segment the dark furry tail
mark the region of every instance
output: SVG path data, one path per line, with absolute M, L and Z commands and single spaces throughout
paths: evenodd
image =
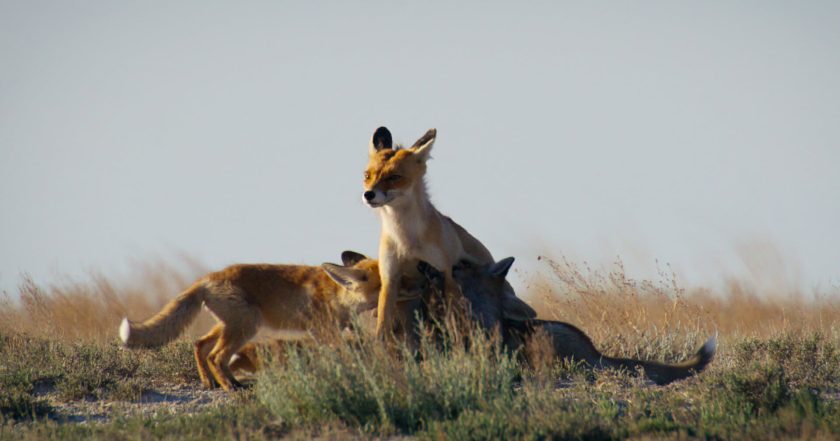
M 601 365 L 610 367 L 625 368 L 629 370 L 634 370 L 638 367 L 642 367 L 647 377 L 658 385 L 663 385 L 692 376 L 700 372 L 713 360 L 716 350 L 716 337 L 710 337 L 692 358 L 681 363 L 675 364 L 667 364 L 655 362 L 620 358 L 602 357 Z
M 151 318 L 141 323 L 132 322 L 124 318 L 119 329 L 119 335 L 125 346 L 129 348 L 152 348 L 161 346 L 177 338 L 192 321 L 199 312 L 206 295 L 207 291 L 202 282 L 198 282 L 183 292 L 177 297 L 166 305 L 160 312 Z
M 532 320 L 525 322 L 507 322 L 509 327 L 524 337 L 530 336 L 537 332 L 545 332 L 551 341 L 555 355 L 562 358 L 569 358 L 582 361 L 592 368 L 613 368 L 626 369 L 634 373 L 637 367 L 643 367 L 646 376 L 656 384 L 662 385 L 694 375 L 702 370 L 713 360 L 716 350 L 716 337 L 710 337 L 691 359 L 677 364 L 668 364 L 632 359 L 608 357 L 600 353 L 586 334 L 573 325 L 558 321 Z

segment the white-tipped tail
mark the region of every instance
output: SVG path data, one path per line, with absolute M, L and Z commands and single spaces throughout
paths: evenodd
M 708 339 L 703 346 L 701 350 L 703 353 L 707 354 L 710 360 L 713 358 L 716 352 L 717 342 L 717 335 L 714 335 Z
M 129 321 L 126 316 L 122 321 L 119 328 L 119 336 L 123 343 L 125 344 L 128 342 L 131 330 Z
M 125 318 L 121 323 L 119 329 L 119 335 L 125 346 L 129 348 L 153 348 L 161 346 L 177 338 L 192 321 L 200 311 L 206 291 L 201 283 L 196 283 L 167 304 L 161 311 L 151 318 L 142 322 L 132 322 Z

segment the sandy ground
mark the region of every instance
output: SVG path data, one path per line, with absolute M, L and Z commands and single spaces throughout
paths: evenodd
M 40 391 L 37 395 L 47 400 L 55 410 L 50 414 L 50 418 L 58 421 L 74 423 L 105 422 L 117 416 L 138 415 L 153 417 L 172 414 L 189 415 L 226 404 L 233 400 L 233 396 L 220 389 L 212 390 L 205 390 L 197 384 L 165 384 L 155 386 L 154 389 L 143 393 L 140 399 L 135 401 L 96 400 L 91 399 L 70 401 L 60 400 L 57 394 L 51 390 Z

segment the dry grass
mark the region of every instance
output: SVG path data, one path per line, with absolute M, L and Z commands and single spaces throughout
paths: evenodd
M 189 286 L 204 271 L 194 262 L 186 260 L 186 265 L 169 265 L 161 261 L 136 265 L 132 279 L 117 282 L 100 274 L 92 274 L 89 281 L 83 282 L 70 280 L 43 286 L 25 275 L 20 283 L 17 298 L 5 298 L 0 301 L 0 333 L 22 333 L 30 336 L 68 341 L 92 341 L 99 342 L 114 341 L 120 321 L 127 316 L 135 320 L 149 318 L 182 290 Z M 209 328 L 213 321 L 207 314 L 203 314 L 187 332 L 188 337 L 196 336 Z
M 528 289 L 541 316 L 568 322 L 579 326 L 603 348 L 627 353 L 623 345 L 641 340 L 670 342 L 679 346 L 689 343 L 693 345 L 710 335 L 717 334 L 724 343 L 733 338 L 753 337 L 766 338 L 790 332 L 803 335 L 819 332 L 834 336 L 840 319 L 840 292 L 819 293 L 810 300 L 797 292 L 766 295 L 744 281 L 730 280 L 722 289 L 700 288 L 689 290 L 682 288 L 674 274 L 660 273 L 659 281 L 635 280 L 628 276 L 620 260 L 607 269 L 595 269 L 564 259 L 541 258 L 548 270 L 529 279 Z M 651 347 L 652 352 L 647 354 L 630 354 L 658 356 L 656 349 Z
M 541 258 L 545 268 L 527 281 L 527 295 L 542 317 L 569 322 L 580 327 L 605 349 L 636 355 L 658 356 L 665 353 L 652 348 L 650 354 L 633 354 L 625 347 L 628 342 L 667 340 L 666 346 L 693 346 L 716 332 L 724 340 L 733 337 L 768 337 L 788 332 L 832 334 L 840 320 L 840 292 L 823 292 L 809 300 L 797 293 L 769 297 L 743 282 L 732 280 L 722 290 L 704 289 L 684 290 L 672 274 L 662 273 L 657 281 L 635 280 L 627 275 L 620 260 L 608 269 L 595 269 L 564 259 Z M 17 299 L 7 298 L 0 300 L 0 332 L 71 341 L 79 340 L 105 342 L 114 340 L 120 320 L 127 315 L 135 320 L 148 318 L 205 271 L 192 262 L 175 266 L 155 262 L 137 265 L 133 279 L 117 282 L 97 273 L 86 282 L 72 281 L 42 285 L 25 276 L 20 285 Z M 208 314 L 202 314 L 187 334 L 188 339 L 200 335 L 214 322 Z

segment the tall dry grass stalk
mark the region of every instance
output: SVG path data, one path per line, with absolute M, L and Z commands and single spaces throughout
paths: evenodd
M 32 336 L 69 341 L 79 340 L 108 341 L 117 339 L 117 329 L 122 318 L 127 316 L 136 319 L 148 318 L 189 285 L 202 271 L 199 265 L 188 260 L 185 265 L 176 266 L 157 261 L 134 265 L 133 277 L 128 280 L 117 282 L 100 274 L 92 274 L 87 282 L 70 280 L 43 286 L 25 275 L 19 286 L 17 298 L 0 298 L 0 333 L 24 333 Z M 195 336 L 209 328 L 213 319 L 204 313 L 188 331 L 188 336 Z
M 682 288 L 673 274 L 660 274 L 660 281 L 636 280 L 627 275 L 621 261 L 606 269 L 595 269 L 564 259 L 543 258 L 547 268 L 528 279 L 526 295 L 538 310 L 541 317 L 568 322 L 580 327 L 606 352 L 649 358 L 665 358 L 676 353 L 692 353 L 708 336 L 717 332 L 722 339 L 739 336 L 769 336 L 788 331 L 835 333 L 840 322 L 840 296 L 829 292 L 808 301 L 797 294 L 769 297 L 742 282 L 732 280 L 723 290 Z M 107 341 L 116 339 L 118 323 L 125 315 L 135 320 L 148 318 L 205 271 L 193 262 L 178 266 L 157 261 L 138 265 L 132 280 L 117 282 L 101 275 L 93 275 L 88 282 L 68 281 L 44 286 L 25 276 L 21 282 L 18 299 L 4 298 L 0 307 L 0 333 L 18 332 L 41 337 L 75 340 Z M 192 338 L 206 331 L 214 320 L 203 312 L 186 336 Z
M 529 280 L 528 289 L 541 316 L 575 324 L 591 336 L 598 346 L 607 351 L 645 357 L 667 356 L 669 347 L 690 349 L 710 335 L 717 334 L 722 341 L 735 337 L 768 337 L 787 332 L 806 334 L 817 332 L 833 335 L 840 331 L 840 296 L 835 293 L 819 293 L 812 299 L 806 299 L 799 293 L 766 295 L 745 282 L 731 279 L 722 289 L 700 288 L 688 290 L 682 288 L 674 274 L 661 272 L 658 280 L 635 280 L 628 276 L 621 261 L 616 261 L 610 269 L 596 269 L 561 258 L 543 258 L 548 271 L 538 273 Z M 642 339 L 652 343 L 641 353 L 632 349 Z

